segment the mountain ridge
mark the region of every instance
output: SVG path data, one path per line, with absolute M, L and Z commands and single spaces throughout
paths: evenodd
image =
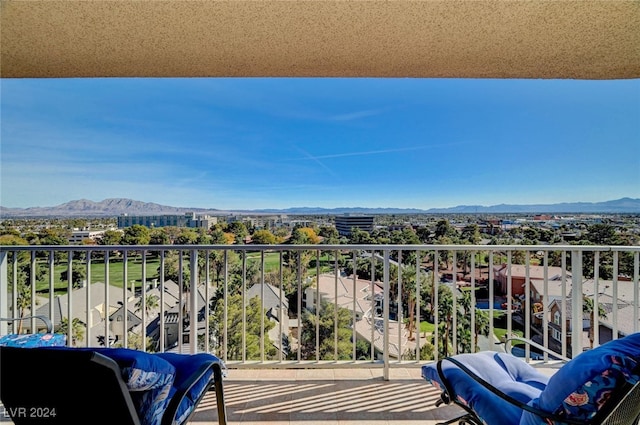
M 619 199 L 600 202 L 570 202 L 550 204 L 501 204 L 489 206 L 475 205 L 459 205 L 454 207 L 422 209 L 412 208 L 391 208 L 345 207 L 333 208 L 311 207 L 293 207 L 282 209 L 222 210 L 213 208 L 179 207 L 170 206 L 124 198 L 108 198 L 98 202 L 85 199 L 74 200 L 52 207 L 7 208 L 0 206 L 0 218 L 55 217 L 107 217 L 125 214 L 134 215 L 157 215 L 193 213 L 214 215 L 229 214 L 276 214 L 311 215 L 355 213 L 364 214 L 428 214 L 438 213 L 442 214 L 505 213 L 533 213 L 544 214 L 573 213 L 640 213 L 640 198 L 623 197 Z

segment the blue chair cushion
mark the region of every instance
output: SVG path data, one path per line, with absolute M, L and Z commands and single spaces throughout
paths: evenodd
M 66 335 L 62 334 L 46 333 L 36 333 L 34 334 L 10 334 L 0 337 L 0 346 L 28 348 L 41 347 L 64 346 L 66 345 Z
M 547 384 L 549 378 L 518 358 L 505 353 L 489 352 L 455 355 L 456 359 L 487 383 L 525 404 L 538 397 Z M 443 372 L 457 397 L 457 401 L 470 407 L 486 424 L 517 424 L 522 414 L 522 410 L 499 397 L 475 381 L 451 362 L 443 360 L 442 364 Z M 441 389 L 445 388 L 439 377 L 435 362 L 422 367 L 422 376 L 430 382 Z
M 537 400 L 533 400 L 530 405 L 545 411 L 554 413 L 563 417 L 586 421 L 594 417 L 618 385 L 625 381 L 632 384 L 637 382 L 639 378 L 637 368 L 640 357 L 640 333 L 636 333 L 626 337 L 606 343 L 595 349 L 584 352 L 579 355 L 566 364 L 551 377 L 548 384 Z M 521 425 L 548 424 L 538 416 L 525 411 L 520 422 Z
M 119 348 L 79 348 L 83 350 L 94 351 L 114 360 L 121 369 L 123 378 L 129 390 L 140 420 L 143 425 L 160 425 L 171 396 L 171 389 L 176 376 L 176 370 L 174 366 L 157 355 L 131 349 Z
M 222 361 L 214 355 L 203 353 L 194 354 L 158 353 L 157 355 L 172 364 L 176 370 L 176 377 L 170 395 L 171 398 L 181 386 L 185 385 L 195 372 L 199 370 L 204 365 L 214 363 L 218 363 L 224 368 Z M 180 403 L 177 410 L 174 423 L 180 424 L 189 417 L 203 393 L 208 387 L 213 378 L 213 371 L 209 368 L 192 386 Z

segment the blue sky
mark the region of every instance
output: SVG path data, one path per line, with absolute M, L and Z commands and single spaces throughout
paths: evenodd
M 74 199 L 100 200 L 119 197 L 174 206 L 216 208 L 225 210 L 300 207 L 369 207 L 430 208 L 468 205 L 523 204 L 610 200 L 626 196 L 640 199 L 640 80 L 598 81 L 552 80 L 380 79 L 252 79 L 1 79 L 0 205 L 7 207 L 54 206 Z

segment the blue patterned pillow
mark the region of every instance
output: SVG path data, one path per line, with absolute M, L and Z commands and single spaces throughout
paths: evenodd
M 66 335 L 62 334 L 46 333 L 37 333 L 35 334 L 10 334 L 0 337 L 0 346 L 27 348 L 41 347 L 64 346 L 66 345 Z
M 121 348 L 92 349 L 92 350 L 112 359 L 121 367 L 123 377 L 129 390 L 140 419 L 143 425 L 161 425 L 162 417 L 168 405 L 170 393 L 175 377 L 175 369 L 170 363 L 155 355 L 136 350 Z
M 621 339 L 609 342 L 595 349 L 582 353 L 562 367 L 549 381 L 548 385 L 537 400 L 533 400 L 530 405 L 566 418 L 588 421 L 593 418 L 604 405 L 611 395 L 612 391 L 624 381 L 634 384 L 638 381 L 637 368 L 640 357 L 640 332 Z M 520 425 L 537 425 L 550 423 L 529 412 L 523 412 Z

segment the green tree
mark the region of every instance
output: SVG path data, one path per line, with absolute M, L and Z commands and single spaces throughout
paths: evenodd
M 65 245 L 69 243 L 69 239 L 71 232 L 62 229 L 48 228 L 43 230 L 38 233 L 38 238 L 36 244 L 41 245 L 54 245 Z M 54 256 L 56 262 L 60 262 L 66 257 L 66 253 L 61 251 L 55 251 Z M 39 252 L 35 255 L 40 258 L 47 254 L 43 252 Z
M 138 350 L 143 350 L 142 338 L 141 334 L 133 331 L 128 331 L 127 336 L 127 340 L 128 348 Z M 145 347 L 147 352 L 154 352 L 156 348 L 152 339 L 150 336 L 146 336 Z M 123 347 L 123 342 L 117 342 L 112 346 L 117 347 Z
M 402 295 L 401 293 L 402 304 L 401 308 L 407 307 L 403 312 L 404 317 L 408 317 L 406 327 L 409 332 L 408 337 L 409 341 L 414 339 L 413 333 L 416 329 L 415 316 L 417 304 L 416 299 L 416 271 L 415 267 L 409 266 L 401 266 L 400 271 L 402 282 Z M 432 298 L 430 294 L 433 284 L 433 280 L 432 275 L 420 272 L 419 274 L 420 290 L 420 298 L 429 302 Z M 390 272 L 390 282 L 397 288 L 397 269 L 393 268 Z
M 75 262 L 72 265 L 72 288 L 78 288 L 86 278 L 86 267 L 82 264 Z M 67 270 L 62 271 L 60 274 L 60 281 L 68 281 L 68 267 Z
M 0 236 L 0 245 L 25 245 L 23 246 L 29 245 L 28 241 L 18 235 L 12 234 L 3 234 L 1 235 Z
M 70 232 L 60 229 L 47 228 L 43 230 L 38 234 L 39 244 L 42 245 L 65 245 L 69 243 Z
M 490 319 L 487 313 L 475 307 L 472 303 L 471 290 L 462 291 L 462 297 L 459 298 L 458 325 L 458 343 L 462 352 L 476 352 L 478 345 L 478 341 L 479 335 L 488 336 L 489 334 Z M 474 308 L 474 328 L 471 327 L 471 312 Z
M 239 244 L 243 244 L 245 239 L 249 234 L 247 227 L 244 222 L 236 221 L 228 224 L 227 231 L 233 234 L 235 239 L 235 242 Z
M 475 309 L 474 336 L 474 347 L 476 352 L 479 348 L 478 343 L 479 334 L 480 335 L 487 337 L 489 336 L 490 326 L 490 320 L 491 320 L 487 311 L 479 309 Z
M 321 226 L 319 230 L 319 236 L 323 237 L 323 243 L 325 244 L 332 245 L 339 244 L 340 235 L 337 230 L 334 226 Z
M 319 244 L 320 240 L 313 228 L 305 227 L 301 228 L 297 228 L 293 230 L 290 242 L 293 244 L 297 244 L 301 245 L 308 244 Z
M 587 229 L 587 240 L 594 244 L 599 245 L 619 245 L 619 238 L 616 229 L 613 225 L 605 223 L 599 223 L 589 226 Z
M 85 332 L 86 326 L 77 318 L 73 318 L 71 328 L 72 341 L 72 345 L 75 346 L 77 342 L 84 339 Z M 63 317 L 59 325 L 55 328 L 55 332 L 67 335 L 68 333 L 69 322 L 67 317 Z
M 125 229 L 123 234 L 121 243 L 125 245 L 147 245 L 150 243 L 151 235 L 150 230 L 146 226 L 135 224 Z
M 169 239 L 169 244 L 174 244 L 176 243 L 176 239 L 180 236 L 181 232 L 181 228 L 180 228 L 176 226 L 166 226 L 162 228 L 162 231 L 166 234 Z
M 164 230 L 164 228 L 155 228 L 150 230 L 150 239 L 149 243 L 152 245 L 167 245 L 172 244 L 168 234 Z
M 595 329 L 597 325 L 595 319 L 596 308 L 595 307 L 593 298 L 588 297 L 584 296 L 583 301 L 583 313 L 588 314 L 589 318 L 589 330 L 588 335 L 590 343 L 590 348 L 593 348 L 594 342 L 594 337 Z M 599 304 L 597 309 L 598 317 L 606 317 L 607 313 L 602 304 Z
M 301 354 L 302 358 L 311 360 L 316 358 L 316 326 L 319 326 L 319 356 L 320 360 L 350 360 L 353 354 L 352 329 L 352 313 L 347 309 L 338 307 L 337 316 L 337 359 L 335 356 L 336 349 L 335 345 L 336 331 L 336 312 L 334 304 L 321 301 L 318 317 L 317 315 L 306 310 L 302 316 L 301 349 Z
M 349 236 L 348 241 L 351 244 L 371 244 L 375 243 L 375 239 L 367 232 L 357 228 L 352 228 Z
M 99 240 L 99 245 L 119 245 L 122 243 L 123 233 L 117 230 L 107 230 Z
M 448 286 L 444 285 L 439 285 L 438 289 L 439 293 L 438 304 L 438 314 L 442 324 L 444 325 L 442 331 L 441 353 L 445 358 L 450 354 L 449 351 L 450 341 L 453 346 L 453 316 L 455 313 L 453 309 L 453 300 L 454 294 Z
M 197 243 L 199 234 L 194 229 L 188 228 L 181 228 L 180 234 L 175 240 L 175 245 L 192 245 Z
M 224 358 L 225 354 L 229 360 L 242 360 L 243 336 L 246 340 L 246 360 L 261 360 L 261 347 L 260 334 L 262 321 L 264 321 L 264 337 L 265 359 L 270 360 L 276 359 L 277 350 L 268 335 L 268 331 L 274 327 L 275 323 L 266 318 L 266 310 L 261 308 L 259 296 L 249 299 L 246 308 L 246 333 L 243 333 L 243 320 L 242 297 L 239 293 L 227 297 L 227 339 L 226 343 L 227 353 L 224 352 L 225 335 L 224 330 L 224 300 L 220 297 L 214 301 L 213 314 L 209 317 L 212 344 L 218 343 L 210 348 L 215 349 L 218 356 Z
M 180 263 L 179 251 L 167 251 L 165 255 L 164 270 L 164 274 L 165 280 L 171 280 L 178 284 L 180 277 L 180 269 L 179 267 Z M 182 261 L 182 276 L 183 282 L 189 282 L 190 278 L 189 261 Z M 158 267 L 158 276 L 160 273 L 160 267 Z
M 435 237 L 436 239 L 441 237 L 446 236 L 453 238 L 457 238 L 458 234 L 457 230 L 452 226 L 450 224 L 448 220 L 444 219 L 437 222 L 435 230 Z
M 146 318 L 145 327 L 150 319 L 150 314 L 158 309 L 160 305 L 159 302 L 160 301 L 158 296 L 154 294 L 146 294 L 145 299 L 145 320 Z M 142 297 L 140 297 L 135 305 L 135 312 L 142 312 Z
M 17 283 L 17 306 L 19 317 L 21 318 L 25 316 L 25 312 L 31 308 L 32 297 L 31 288 L 30 286 L 24 283 Z M 17 333 L 20 334 L 22 333 L 22 326 L 23 322 L 21 319 L 18 323 L 18 328 Z
M 211 244 L 211 243 L 213 239 L 212 238 L 205 229 L 201 228 L 199 228 L 197 232 L 197 235 L 196 244 L 201 245 L 206 245 Z
M 257 230 L 252 236 L 252 242 L 256 244 L 277 244 L 277 238 L 269 230 L 263 229 L 265 230 Z
M 523 229 L 523 237 L 527 240 L 531 242 L 530 244 L 537 244 L 540 238 L 540 231 L 535 228 L 527 227 Z
M 432 343 L 428 342 L 424 342 L 420 348 L 420 360 L 432 360 L 434 357 L 434 347 Z M 403 360 L 416 360 L 416 355 L 415 350 L 411 349 L 406 349 L 402 356 Z
M 453 259 L 453 255 L 452 251 L 446 250 L 439 251 L 438 268 L 444 263 L 445 269 L 448 270 Z M 456 243 L 451 237 L 447 236 L 440 236 L 437 241 L 438 244 L 449 245 Z M 434 270 L 436 266 L 434 263 Z

